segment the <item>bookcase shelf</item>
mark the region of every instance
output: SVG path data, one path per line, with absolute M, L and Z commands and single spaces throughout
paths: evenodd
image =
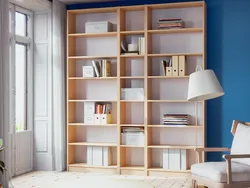
M 121 58 L 143 58 L 145 56 L 143 55 L 133 55 L 127 54 L 129 55 L 120 55 Z
M 176 126 L 172 125 L 174 126 L 164 125 L 148 125 L 148 127 L 155 128 L 204 128 L 203 126 L 197 125 L 199 126 L 194 125 L 180 126 Z
M 87 165 L 89 164 L 83 163 L 77 163 L 73 164 L 69 164 L 70 167 L 80 167 L 95 168 L 101 168 L 105 169 L 112 168 L 117 168 L 117 165 L 103 166 Z
M 148 54 L 149 57 L 165 57 L 178 56 L 182 56 L 180 55 L 187 56 L 201 56 L 204 54 L 200 53 L 163 53 L 161 54 Z
M 178 79 L 189 78 L 189 76 L 148 76 L 149 79 Z
M 148 148 L 152 148 L 163 149 L 171 148 L 184 149 L 189 149 L 202 148 L 202 146 L 196 146 L 198 147 L 194 146 L 185 146 L 175 145 L 177 146 L 173 145 L 149 145 Z
M 144 170 L 145 169 L 144 166 L 125 166 L 120 168 L 123 170 Z
M 83 59 L 113 59 L 118 57 L 116 56 L 69 56 L 68 59 L 80 60 Z
M 198 101 L 198 116 L 195 115 L 195 102 L 187 101 L 187 95 L 189 75 L 196 71 L 196 65 L 206 69 L 206 2 L 195 2 L 171 3 L 106 8 L 67 10 L 67 102 L 67 169 L 71 171 L 85 171 L 152 176 L 175 174 L 182 176 L 189 175 L 191 165 L 198 162 L 194 149 L 206 146 L 205 138 L 206 132 L 206 102 Z M 187 166 L 183 170 L 163 169 L 163 152 L 167 150 L 169 157 L 172 150 L 180 151 L 185 150 Z M 93 66 L 94 60 L 102 64 L 101 60 L 111 60 L 111 75 L 107 77 L 82 77 L 82 66 Z M 91 165 L 87 162 L 89 148 L 110 149 L 109 155 L 112 159 L 112 165 L 105 166 Z M 173 76 L 165 76 L 167 71 L 163 62 L 175 57 L 185 56 L 185 73 Z M 85 22 L 109 21 L 112 25 L 112 31 L 103 33 L 86 33 Z M 190 118 L 187 126 L 180 126 L 164 125 L 163 117 L 167 114 L 188 114 Z M 102 114 L 96 114 L 96 104 L 105 106 L 106 102 L 112 105 L 112 122 L 101 124 Z M 159 29 L 159 21 L 167 18 L 180 18 L 185 24 L 185 28 Z M 130 53 L 120 47 L 123 41 L 137 45 L 142 36 L 145 40 L 144 47 L 145 51 L 138 54 Z M 94 113 L 85 117 L 86 104 L 94 104 Z M 135 139 L 133 133 L 129 135 L 129 131 L 139 131 Z M 138 143 L 128 143 L 136 139 Z M 194 125 L 197 117 L 198 126 Z M 87 118 L 95 120 L 86 122 Z M 203 155 L 202 160 L 206 160 Z
M 144 148 L 144 146 L 132 145 L 120 145 L 120 147 L 127 148 Z
M 69 142 L 68 145 L 73 146 L 117 146 L 117 144 L 111 143 L 95 143 L 81 142 Z
M 123 76 L 121 77 L 119 78 L 121 79 L 144 79 L 144 76 Z
M 148 30 L 148 33 L 151 34 L 163 34 L 178 33 L 188 33 L 199 32 L 203 32 L 203 28 L 182 28 L 184 29 L 179 29 L 163 30 Z
M 91 37 L 101 37 L 112 36 L 116 36 L 117 34 L 117 32 L 107 32 L 105 33 L 82 33 L 68 34 L 68 37 L 76 38 Z
M 67 79 L 72 80 L 113 80 L 114 78 L 114 80 L 118 78 L 116 77 L 70 77 Z
M 121 31 L 120 34 L 123 35 L 142 35 L 146 32 L 142 30 L 138 30 L 140 31 Z
M 91 127 L 94 126 L 100 127 L 98 126 L 103 127 L 115 127 L 118 125 L 116 124 L 91 124 L 77 123 L 68 123 L 68 126 L 87 126 L 85 127 L 89 126 Z
M 148 102 L 153 103 L 187 103 L 190 101 L 184 100 L 148 100 Z
M 156 171 L 169 172 L 176 172 L 189 173 L 192 171 L 188 170 L 172 170 L 160 168 L 149 168 L 148 171 Z

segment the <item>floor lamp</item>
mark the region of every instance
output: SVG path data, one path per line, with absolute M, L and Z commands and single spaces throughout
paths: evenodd
M 201 66 L 197 66 L 196 68 L 196 72 L 190 74 L 189 80 L 188 91 L 188 95 L 187 100 L 190 101 L 195 101 L 195 114 L 196 126 L 198 126 L 198 112 L 197 107 L 198 109 L 198 101 L 202 101 L 211 99 L 219 97 L 225 94 L 213 70 L 202 70 Z M 197 133 L 198 129 L 196 127 L 196 134 L 195 139 L 196 149 L 197 147 Z

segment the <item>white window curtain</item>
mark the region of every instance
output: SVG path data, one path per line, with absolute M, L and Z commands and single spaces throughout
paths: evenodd
M 53 165 L 55 171 L 61 171 L 65 170 L 66 166 L 66 112 L 65 105 L 66 101 L 65 94 L 66 76 L 65 72 L 66 68 L 66 52 L 65 48 L 66 44 L 66 5 L 57 0 L 53 0 L 53 22 L 52 26 L 53 32 L 52 30 L 53 46 L 53 67 L 52 71 L 53 77 L 53 133 Z
M 8 187 L 7 185 L 10 172 L 11 168 L 9 159 L 11 159 L 10 155 L 9 134 L 9 120 L 10 116 L 9 109 L 9 98 L 10 94 L 9 79 L 9 64 L 10 66 L 9 59 L 9 48 L 10 44 L 9 25 L 9 1 L 7 0 L 0 0 L 0 138 L 3 138 L 3 143 L 6 148 L 5 148 L 4 152 L 1 153 L 0 158 L 5 162 L 6 168 L 9 171 L 4 173 L 4 175 L 0 175 L 0 181 L 3 185 L 3 187 Z

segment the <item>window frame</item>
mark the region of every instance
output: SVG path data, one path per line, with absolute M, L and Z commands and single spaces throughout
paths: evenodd
M 11 25 L 10 36 L 10 53 L 11 73 L 10 75 L 12 95 L 12 101 L 11 120 L 13 123 L 13 131 L 16 132 L 20 132 L 25 131 L 32 130 L 33 122 L 33 66 L 33 12 L 31 11 L 15 5 L 14 4 L 10 4 L 10 11 L 11 19 L 10 17 L 11 22 L 10 27 Z M 26 81 L 25 86 L 26 91 L 25 100 L 25 118 L 24 122 L 25 122 L 24 128 L 25 129 L 16 131 L 16 122 L 15 107 L 16 103 L 15 98 L 15 88 L 16 90 L 15 76 L 16 72 L 15 67 L 15 57 L 16 51 L 15 46 L 16 44 L 25 45 L 27 50 L 26 53 L 26 69 L 25 67 L 26 72 L 25 81 Z M 21 36 L 16 34 L 15 25 L 16 27 L 15 20 L 15 13 L 18 12 L 27 15 L 27 31 L 26 29 L 27 34 L 25 38 L 25 36 Z

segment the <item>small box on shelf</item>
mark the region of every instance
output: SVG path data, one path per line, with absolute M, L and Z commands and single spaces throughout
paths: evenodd
M 82 66 L 82 76 L 85 77 L 94 77 L 95 75 L 94 70 L 92 66 Z
M 85 25 L 85 33 L 99 33 L 112 32 L 112 27 L 113 27 L 111 22 L 107 21 L 102 21 L 98 22 L 86 22 Z
M 84 114 L 84 123 L 87 124 L 94 124 L 95 123 L 95 119 L 94 114 Z
M 94 114 L 95 112 L 95 104 L 97 103 L 93 102 L 84 102 L 84 113 L 87 114 Z
M 122 130 L 122 145 L 131 145 L 140 146 L 144 146 L 144 139 L 145 141 L 144 128 L 142 127 L 123 127 Z

